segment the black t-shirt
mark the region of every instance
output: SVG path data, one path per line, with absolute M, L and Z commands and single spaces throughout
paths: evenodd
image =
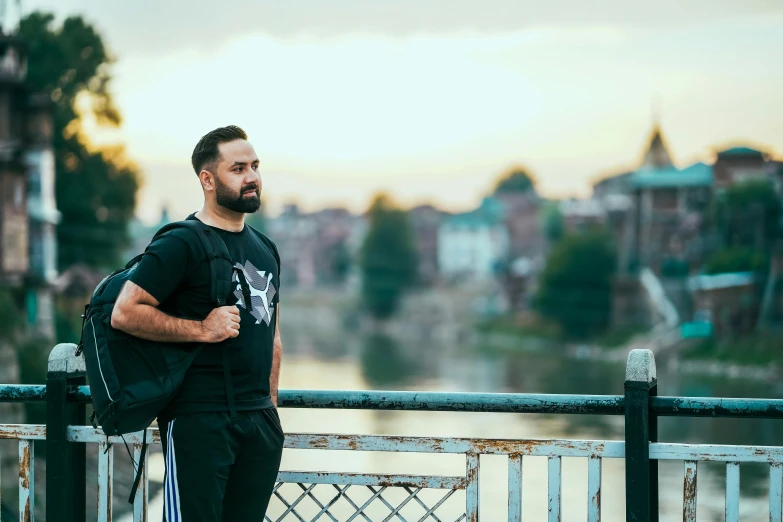
M 228 350 L 237 411 L 271 408 L 270 379 L 276 323 L 276 309 L 279 302 L 280 260 L 275 244 L 262 233 L 246 224 L 241 232 L 233 232 L 211 227 L 223 239 L 236 268 L 243 271 L 251 292 L 251 302 L 248 310 L 235 272 L 233 278 L 236 286 L 232 295 L 226 297 L 227 305 L 237 305 L 241 318 L 239 335 L 221 342 L 205 344 L 186 375 L 183 385 L 172 402 L 159 417 L 165 420 L 183 413 L 198 411 L 228 411 L 221 350 Z M 216 306 L 210 298 L 210 279 L 209 264 L 199 238 L 191 230 L 179 228 L 165 234 L 151 243 L 148 250 L 129 278 L 160 302 L 159 310 L 176 317 L 203 321 Z M 197 343 L 177 343 L 184 349 L 196 349 Z M 197 219 L 194 213 L 186 219 Z

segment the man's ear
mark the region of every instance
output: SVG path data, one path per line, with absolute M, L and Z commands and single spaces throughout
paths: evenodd
M 214 175 L 210 172 L 206 170 L 201 170 L 199 176 L 202 186 L 206 190 L 214 190 L 215 188 Z

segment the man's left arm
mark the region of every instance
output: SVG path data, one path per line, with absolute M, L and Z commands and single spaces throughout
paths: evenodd
M 275 407 L 277 407 L 278 401 L 278 390 L 280 369 L 283 349 L 279 318 L 280 312 L 280 304 L 278 303 L 275 310 L 276 322 L 275 333 L 273 347 L 273 357 L 270 378 L 270 391 L 271 399 Z

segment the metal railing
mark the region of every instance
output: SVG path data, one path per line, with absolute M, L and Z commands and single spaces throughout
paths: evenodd
M 683 461 L 683 521 L 696 521 L 697 474 L 699 461 L 726 462 L 726 521 L 739 521 L 739 465 L 744 462 L 767 463 L 770 467 L 769 520 L 782 522 L 783 484 L 783 447 L 672 444 L 657 442 L 657 419 L 661 416 L 762 418 L 783 418 L 783 400 L 658 397 L 654 356 L 647 350 L 632 350 L 626 367 L 625 396 L 449 393 L 361 391 L 280 391 L 279 403 L 282 408 L 354 409 L 608 415 L 625 416 L 625 439 L 615 441 L 482 439 L 316 434 L 286 434 L 285 448 L 292 449 L 460 454 L 465 456 L 465 474 L 450 476 L 322 472 L 318 470 L 280 471 L 266 520 L 361 520 L 368 522 L 379 520 L 453 520 L 439 511 L 456 500 L 460 506 L 454 520 L 478 522 L 481 455 L 506 455 L 508 470 L 508 521 L 522 521 L 522 464 L 525 457 L 547 457 L 548 522 L 562 520 L 562 458 L 575 457 L 587 459 L 587 521 L 601 521 L 602 462 L 604 458 L 625 459 L 626 520 L 658 521 L 658 461 Z M 57 513 L 57 521 L 85 521 L 85 447 L 94 444 L 98 453 L 98 520 L 112 520 L 113 452 L 115 442 L 130 443 L 136 463 L 141 455 L 142 432 L 107 439 L 99 429 L 83 425 L 90 391 L 84 384 L 84 362 L 74 354 L 75 345 L 61 344 L 51 354 L 46 386 L 0 386 L 0 402 L 46 402 L 47 425 L 0 425 L 0 439 L 19 440 L 19 521 L 34 520 L 33 440 L 46 440 L 47 457 L 45 502 L 47 513 Z M 149 486 L 145 465 L 143 478 L 133 508 L 133 521 L 147 521 Z M 147 440 L 159 445 L 159 431 L 150 427 Z M 425 499 L 423 491 L 438 493 Z

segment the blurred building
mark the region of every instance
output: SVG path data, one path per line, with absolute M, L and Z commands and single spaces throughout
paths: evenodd
M 311 214 L 316 226 L 317 234 L 315 238 L 314 250 L 315 254 L 313 264 L 316 280 L 319 285 L 339 285 L 345 282 L 354 263 L 354 257 L 355 253 L 350 242 L 353 236 L 356 217 L 344 208 L 326 208 Z
M 288 204 L 279 216 L 268 221 L 268 234 L 277 246 L 282 265 L 280 274 L 281 286 L 296 286 L 311 287 L 316 284 L 315 262 L 315 249 L 318 230 L 316 221 L 313 217 L 300 211 L 297 205 Z
M 624 294 L 614 298 L 624 302 L 635 299 L 635 274 L 642 268 L 650 268 L 660 281 L 668 297 L 682 317 L 690 318 L 695 313 L 710 315 L 716 321 L 715 332 L 739 331 L 747 326 L 758 312 L 758 295 L 753 303 L 745 303 L 754 293 L 752 284 L 738 283 L 739 279 L 693 279 L 688 287 L 685 277 L 701 269 L 710 254 L 719 247 L 717 239 L 707 228 L 706 224 L 714 198 L 729 187 L 748 180 L 771 180 L 783 196 L 783 173 L 780 162 L 774 161 L 770 154 L 750 147 L 740 146 L 717 149 L 713 163 L 698 162 L 679 169 L 674 163 L 660 126 L 654 125 L 638 168 L 605 178 L 594 185 L 593 201 L 606 211 L 612 206 L 611 201 L 621 197 L 629 198 L 627 215 L 620 210 L 615 211 L 609 221 L 618 246 L 618 277 L 625 278 L 614 286 Z M 742 308 L 727 304 L 734 298 L 743 300 Z
M 655 124 L 637 169 L 609 177 L 595 183 L 593 199 L 604 205 L 608 198 L 618 195 L 631 196 L 633 203 L 633 233 L 629 262 L 635 266 L 647 266 L 659 273 L 679 263 L 684 268 L 697 269 L 702 265 L 711 248 L 704 229 L 705 218 L 715 195 L 737 183 L 755 179 L 766 179 L 775 183 L 779 193 L 783 193 L 783 172 L 780 162 L 774 161 L 768 153 L 749 147 L 739 146 L 716 150 L 713 164 L 698 162 L 679 169 L 674 165 L 665 139 L 659 126 Z
M 508 192 L 495 194 L 495 198 L 503 204 L 504 224 L 508 232 L 508 254 L 511 259 L 518 259 L 523 258 L 531 260 L 536 260 L 543 256 L 546 245 L 546 241 L 543 233 L 542 218 L 542 202 L 534 190 L 523 192 Z
M 13 37 L 0 34 L 0 188 L 2 192 L 0 220 L 0 278 L 7 283 L 21 283 L 29 269 L 28 185 L 27 172 L 25 161 L 28 140 L 26 135 L 28 114 L 27 109 L 29 96 L 25 82 L 26 76 L 26 57 L 22 43 Z
M 673 259 L 682 260 L 690 266 L 701 266 L 703 251 L 688 249 L 701 239 L 703 218 L 709 207 L 712 196 L 713 172 L 711 167 L 703 163 L 697 163 L 682 169 L 673 166 L 654 168 L 643 168 L 636 171 L 631 179 L 634 201 L 635 234 L 633 251 L 635 260 L 643 266 L 648 266 L 660 274 L 666 262 Z
M 559 210 L 563 220 L 563 227 L 565 232 L 570 233 L 582 232 L 598 226 L 602 226 L 606 223 L 607 213 L 603 200 L 593 199 L 584 200 L 576 199 L 568 199 L 559 202 Z
M 603 200 L 606 196 L 621 195 L 626 195 L 630 193 L 630 179 L 635 171 L 624 171 L 624 172 L 607 176 L 597 182 L 593 186 L 593 199 Z
M 29 329 L 48 338 L 54 338 L 54 310 L 52 285 L 57 276 L 57 255 L 56 226 L 60 219 L 55 200 L 55 161 L 52 143 L 53 136 L 52 103 L 47 96 L 32 92 L 26 81 L 27 68 L 25 44 L 17 38 L 0 33 L 0 206 L 0 281 L 13 285 L 25 285 L 25 307 Z
M 747 147 L 733 147 L 723 150 L 716 151 L 716 160 L 713 167 L 715 189 L 720 190 L 725 189 L 737 183 L 749 180 L 774 179 L 777 183 L 779 166 L 778 162 L 772 161 L 770 155 L 762 151 Z
M 410 210 L 408 214 L 414 235 L 419 262 L 418 273 L 420 284 L 431 285 L 437 282 L 439 274 L 438 265 L 438 233 L 442 222 L 448 215 L 431 205 L 420 205 Z
M 503 203 L 496 198 L 486 196 L 478 208 L 472 211 L 447 217 L 440 226 L 438 234 L 438 265 L 441 276 L 450 281 L 474 281 L 489 280 L 502 271 L 509 259 L 509 234 L 505 224 L 505 209 Z
M 365 229 L 363 217 L 353 215 L 347 210 L 339 208 L 331 208 L 312 213 L 301 212 L 297 205 L 288 204 L 280 215 L 267 221 L 267 234 L 276 243 L 281 259 L 281 284 L 307 288 L 345 283 L 353 272 L 358 249 Z
M 693 298 L 694 316 L 701 321 L 707 321 L 711 323 L 714 335 L 719 338 L 728 335 L 735 335 L 752 333 L 755 329 L 760 309 L 760 304 L 757 296 L 756 279 L 753 273 L 742 272 L 711 275 L 701 275 L 690 278 L 689 285 Z

